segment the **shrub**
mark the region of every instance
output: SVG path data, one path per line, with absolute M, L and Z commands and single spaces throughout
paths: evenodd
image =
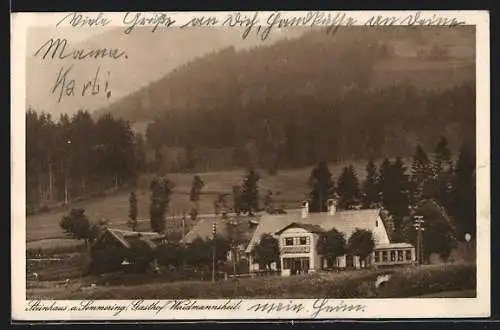
M 86 248 L 84 244 L 80 244 L 76 245 L 64 245 L 48 248 L 26 249 L 26 256 L 28 259 L 37 258 L 42 258 L 53 257 L 58 255 L 67 254 L 78 253 L 82 253 L 86 251 Z
M 173 267 L 177 268 L 183 263 L 185 255 L 185 251 L 184 247 L 178 244 L 174 243 L 169 243 L 161 245 L 156 249 L 155 254 L 159 264 L 165 267 Z
M 131 243 L 131 247 L 127 250 L 125 250 L 125 257 L 131 264 L 129 268 L 134 272 L 142 273 L 146 272 L 149 267 L 150 263 L 154 260 L 155 256 L 154 250 L 142 240 L 136 240 Z
M 412 268 L 408 268 L 400 271 L 394 272 L 392 277 L 379 291 L 377 296 L 383 298 L 411 297 L 447 291 L 456 291 L 476 289 L 476 269 L 475 265 L 458 264 L 453 265 L 427 266 Z
M 126 257 L 126 251 L 122 248 L 109 247 L 111 248 L 93 249 L 91 251 L 91 261 L 89 267 L 89 272 L 93 274 L 98 274 L 110 272 L 114 272 L 120 270 L 122 262 Z
M 38 213 L 46 213 L 50 211 L 51 210 L 49 206 L 48 205 L 44 205 L 42 206 L 38 209 Z

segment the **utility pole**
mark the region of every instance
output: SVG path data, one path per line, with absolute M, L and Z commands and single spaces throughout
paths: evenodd
M 186 212 L 184 209 L 182 219 L 182 238 L 184 238 L 185 234 L 185 222 L 186 216 Z
M 212 282 L 215 282 L 215 263 L 216 265 L 215 259 L 216 253 L 215 249 L 216 249 L 215 245 L 216 231 L 216 219 L 214 219 L 212 231 L 213 236 L 212 239 Z
M 65 161 L 64 172 L 64 185 L 65 203 L 63 204 L 67 205 L 69 202 L 68 183 L 68 163 L 69 162 Z M 68 139 L 66 142 L 68 145 L 68 149 L 70 153 L 72 151 L 70 150 L 72 141 Z
M 422 240 L 422 232 L 425 230 L 423 216 L 417 215 L 415 216 L 414 217 L 414 228 L 416 229 L 417 233 L 417 265 L 421 265 L 423 258 L 423 250 L 422 245 L 423 247 Z

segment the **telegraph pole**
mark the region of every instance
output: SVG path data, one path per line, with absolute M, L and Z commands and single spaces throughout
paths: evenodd
M 414 217 L 414 228 L 416 229 L 417 233 L 417 263 L 419 266 L 422 262 L 423 258 L 422 237 L 422 232 L 425 230 L 423 216 L 417 215 L 415 216 Z
M 216 228 L 216 220 L 214 219 L 212 231 L 213 236 L 212 243 L 212 282 L 215 282 L 215 263 L 216 265 L 215 258 L 216 253 L 215 249 L 216 248 L 215 246 Z
M 186 212 L 184 209 L 182 217 L 182 238 L 184 238 L 185 234 L 185 224 L 186 216 Z
M 64 190 L 65 200 L 64 204 L 67 205 L 69 202 L 68 181 L 68 173 L 69 163 L 70 162 L 66 161 L 64 163 Z M 69 138 L 66 142 L 68 146 L 69 153 L 72 151 L 70 150 L 72 141 Z M 68 158 L 70 158 L 69 155 Z

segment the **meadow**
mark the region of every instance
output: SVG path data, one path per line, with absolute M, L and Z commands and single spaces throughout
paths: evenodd
M 287 277 L 275 276 L 266 276 L 250 278 L 231 279 L 214 283 L 206 281 L 190 281 L 168 282 L 155 281 L 151 279 L 146 283 L 138 285 L 97 285 L 93 288 L 89 284 L 91 279 L 57 287 L 53 284 L 42 283 L 27 287 L 27 299 L 178 299 L 189 299 L 256 298 L 307 298 L 318 297 L 341 298 L 393 298 L 416 297 L 426 295 L 435 295 L 441 297 L 447 297 L 447 292 L 453 297 L 466 297 L 475 296 L 476 284 L 476 265 L 456 263 L 452 264 L 430 265 L 387 270 L 377 270 L 373 269 L 322 273 Z M 391 279 L 381 287 L 376 288 L 374 283 L 380 274 L 392 274 Z
M 64 207 L 27 217 L 26 222 L 26 240 L 28 249 L 49 248 L 70 244 L 75 244 L 75 240 L 68 239 L 59 226 L 60 219 L 72 208 L 84 208 L 90 220 L 95 221 L 107 219 L 110 226 L 118 228 L 127 228 L 127 224 L 129 209 L 129 190 L 124 190 L 97 198 L 76 202 Z M 268 190 L 273 192 L 275 203 L 286 208 L 298 208 L 309 192 L 308 180 L 312 167 L 291 170 L 280 170 L 277 174 L 272 176 L 265 170 L 259 170 L 260 179 L 259 183 L 260 197 L 263 198 Z M 214 210 L 213 203 L 219 194 L 231 194 L 233 186 L 242 184 L 245 173 L 243 169 L 220 172 L 199 173 L 205 184 L 198 205 L 199 214 L 213 214 Z M 183 212 L 188 213 L 193 206 L 189 199 L 189 194 L 194 174 L 184 173 L 171 173 L 167 176 L 175 185 L 168 212 L 167 231 L 180 231 L 182 226 L 181 219 Z M 138 203 L 139 230 L 145 231 L 150 230 L 149 223 L 149 204 L 150 200 L 149 185 L 152 175 L 143 175 L 139 180 L 136 191 Z M 353 163 L 361 182 L 365 176 L 365 163 Z M 332 174 L 335 180 L 345 165 L 329 165 Z M 186 232 L 193 225 L 188 216 L 185 225 Z

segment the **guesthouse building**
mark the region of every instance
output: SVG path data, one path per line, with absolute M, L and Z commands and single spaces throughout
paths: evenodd
M 414 245 L 406 243 L 391 243 L 385 224 L 379 209 L 348 210 L 337 211 L 335 201 L 328 200 L 328 212 L 316 213 L 309 213 L 309 207 L 308 202 L 304 202 L 300 210 L 290 210 L 287 214 L 273 215 L 264 215 L 260 218 L 259 223 L 245 251 L 248 256 L 250 272 L 259 272 L 259 266 L 253 259 L 253 250 L 264 234 L 270 234 L 278 240 L 280 252 L 279 264 L 272 265 L 272 269 L 280 269 L 283 276 L 316 272 L 330 267 L 339 269 L 352 268 L 361 268 L 362 262 L 359 257 L 347 254 L 336 258 L 333 265 L 327 263 L 327 259 L 317 252 L 317 243 L 321 235 L 334 228 L 343 234 L 347 241 L 356 229 L 362 229 L 371 231 L 374 239 L 375 247 L 367 261 L 366 267 L 375 267 L 410 264 L 414 263 L 416 258 Z

